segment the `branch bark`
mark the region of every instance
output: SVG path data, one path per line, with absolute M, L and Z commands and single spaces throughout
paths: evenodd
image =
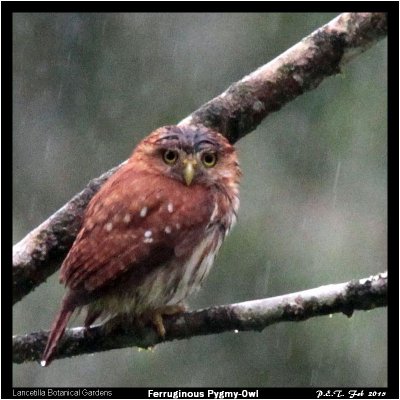
M 341 312 L 350 317 L 354 310 L 367 310 L 387 305 L 387 271 L 371 277 L 344 283 L 327 285 L 308 290 L 275 297 L 222 306 L 217 306 L 173 316 L 165 317 L 164 324 L 167 332 L 165 338 L 161 339 L 151 327 L 138 328 L 125 322 L 114 327 L 112 331 L 105 329 L 107 323 L 92 327 L 87 331 L 83 328 L 73 328 L 67 330 L 60 344 L 56 358 L 65 358 L 90 353 L 135 346 L 147 348 L 164 341 L 186 339 L 196 336 L 220 333 L 230 331 L 260 331 L 272 324 L 285 321 L 301 321 L 318 316 Z M 39 361 L 48 337 L 49 332 L 41 331 L 24 335 L 14 335 L 13 340 L 13 363 L 20 363 L 31 361 Z
M 252 131 L 269 113 L 279 110 L 282 106 L 309 90 L 316 88 L 326 77 L 339 73 L 342 66 L 387 35 L 387 18 L 385 13 L 343 13 L 302 40 L 275 59 L 229 87 L 224 93 L 208 102 L 179 123 L 182 124 L 202 124 L 221 132 L 233 143 Z M 81 225 L 83 213 L 89 201 L 101 186 L 122 164 L 90 182 L 85 189 L 13 247 L 13 305 L 43 282 L 57 269 L 71 246 Z

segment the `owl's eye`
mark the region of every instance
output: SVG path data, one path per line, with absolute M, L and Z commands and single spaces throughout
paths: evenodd
M 201 158 L 203 165 L 208 168 L 214 167 L 217 161 L 217 157 L 215 153 L 214 153 L 208 152 L 210 153 L 204 153 Z
M 172 150 L 166 150 L 163 154 L 163 159 L 165 163 L 171 165 L 175 164 L 178 158 L 178 154 L 176 151 Z

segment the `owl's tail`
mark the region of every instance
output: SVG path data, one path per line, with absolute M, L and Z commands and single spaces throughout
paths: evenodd
M 75 308 L 69 301 L 68 297 L 65 297 L 62 303 L 61 309 L 58 313 L 52 325 L 50 334 L 47 343 L 46 347 L 43 354 L 41 362 L 41 366 L 47 366 L 50 364 L 54 357 L 56 349 L 58 343 L 65 331 L 68 322 Z

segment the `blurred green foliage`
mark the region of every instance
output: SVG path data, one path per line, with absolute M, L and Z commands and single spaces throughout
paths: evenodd
M 91 179 L 127 158 L 140 139 L 159 126 L 176 123 L 240 78 L 269 61 L 318 27 L 332 19 L 336 14 L 307 13 L 187 14 L 16 13 L 13 22 L 13 161 L 13 239 L 15 243 L 65 203 Z M 387 241 L 387 120 L 387 48 L 385 39 L 350 63 L 340 75 L 326 80 L 315 90 L 300 97 L 266 119 L 257 130 L 237 143 L 243 171 L 240 218 L 237 226 L 223 247 L 215 266 L 202 291 L 189 302 L 193 308 L 271 296 L 367 276 L 386 269 Z M 387 384 L 387 317 L 385 308 L 368 312 L 356 312 L 350 319 L 342 315 L 317 318 L 302 323 L 285 323 L 269 327 L 262 332 L 228 333 L 159 345 L 153 352 L 127 349 L 57 361 L 48 370 L 32 364 L 14 366 L 14 386 L 382 386 Z M 49 328 L 64 290 L 55 275 L 14 307 L 14 334 Z

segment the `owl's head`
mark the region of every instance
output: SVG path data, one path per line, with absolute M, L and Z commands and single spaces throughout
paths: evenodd
M 161 173 L 179 181 L 188 186 L 196 184 L 211 185 L 237 186 L 241 174 L 235 149 L 223 135 L 201 125 L 195 126 L 167 126 L 159 128 L 143 140 L 135 150 L 131 158 L 133 162 L 141 163 L 156 173 Z

